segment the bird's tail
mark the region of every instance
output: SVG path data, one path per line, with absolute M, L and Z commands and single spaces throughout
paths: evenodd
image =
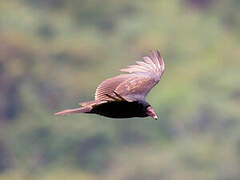
M 64 115 L 76 113 L 85 113 L 90 112 L 92 108 L 88 106 L 86 106 L 84 107 L 72 109 L 68 109 L 55 113 L 55 115 Z

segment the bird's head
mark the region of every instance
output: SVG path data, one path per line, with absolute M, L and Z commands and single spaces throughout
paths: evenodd
M 146 109 L 146 114 L 156 120 L 158 119 L 158 118 L 155 112 L 154 111 L 153 107 L 149 105 Z
M 142 112 L 141 115 L 141 117 L 145 117 L 149 116 L 156 120 L 158 119 L 158 118 L 153 108 L 149 103 L 145 101 L 140 100 L 139 99 L 138 104 L 141 109 L 140 111 Z

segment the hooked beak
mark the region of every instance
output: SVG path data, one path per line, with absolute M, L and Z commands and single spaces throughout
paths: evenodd
M 150 115 L 153 119 L 157 120 L 158 118 L 156 114 L 151 106 L 150 106 L 148 107 L 147 108 L 147 112 L 146 112 L 149 117 Z

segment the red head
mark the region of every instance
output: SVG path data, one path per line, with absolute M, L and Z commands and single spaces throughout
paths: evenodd
M 148 106 L 146 110 L 148 111 L 145 113 L 149 116 L 150 116 L 156 120 L 158 119 L 158 118 L 155 112 L 154 113 L 154 108 L 153 110 L 152 106 Z

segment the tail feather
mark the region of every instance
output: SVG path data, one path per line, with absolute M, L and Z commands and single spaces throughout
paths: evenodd
M 96 101 L 94 99 L 93 101 L 83 102 L 79 103 L 79 105 L 84 106 L 93 105 L 91 104 L 96 104 Z
M 92 108 L 87 106 L 85 107 L 72 109 L 68 109 L 55 113 L 55 115 L 64 115 L 76 113 L 85 113 L 90 112 Z
M 106 101 L 92 100 L 94 101 L 83 102 L 79 103 L 79 105 L 84 106 L 91 106 L 103 103 L 107 102 Z

